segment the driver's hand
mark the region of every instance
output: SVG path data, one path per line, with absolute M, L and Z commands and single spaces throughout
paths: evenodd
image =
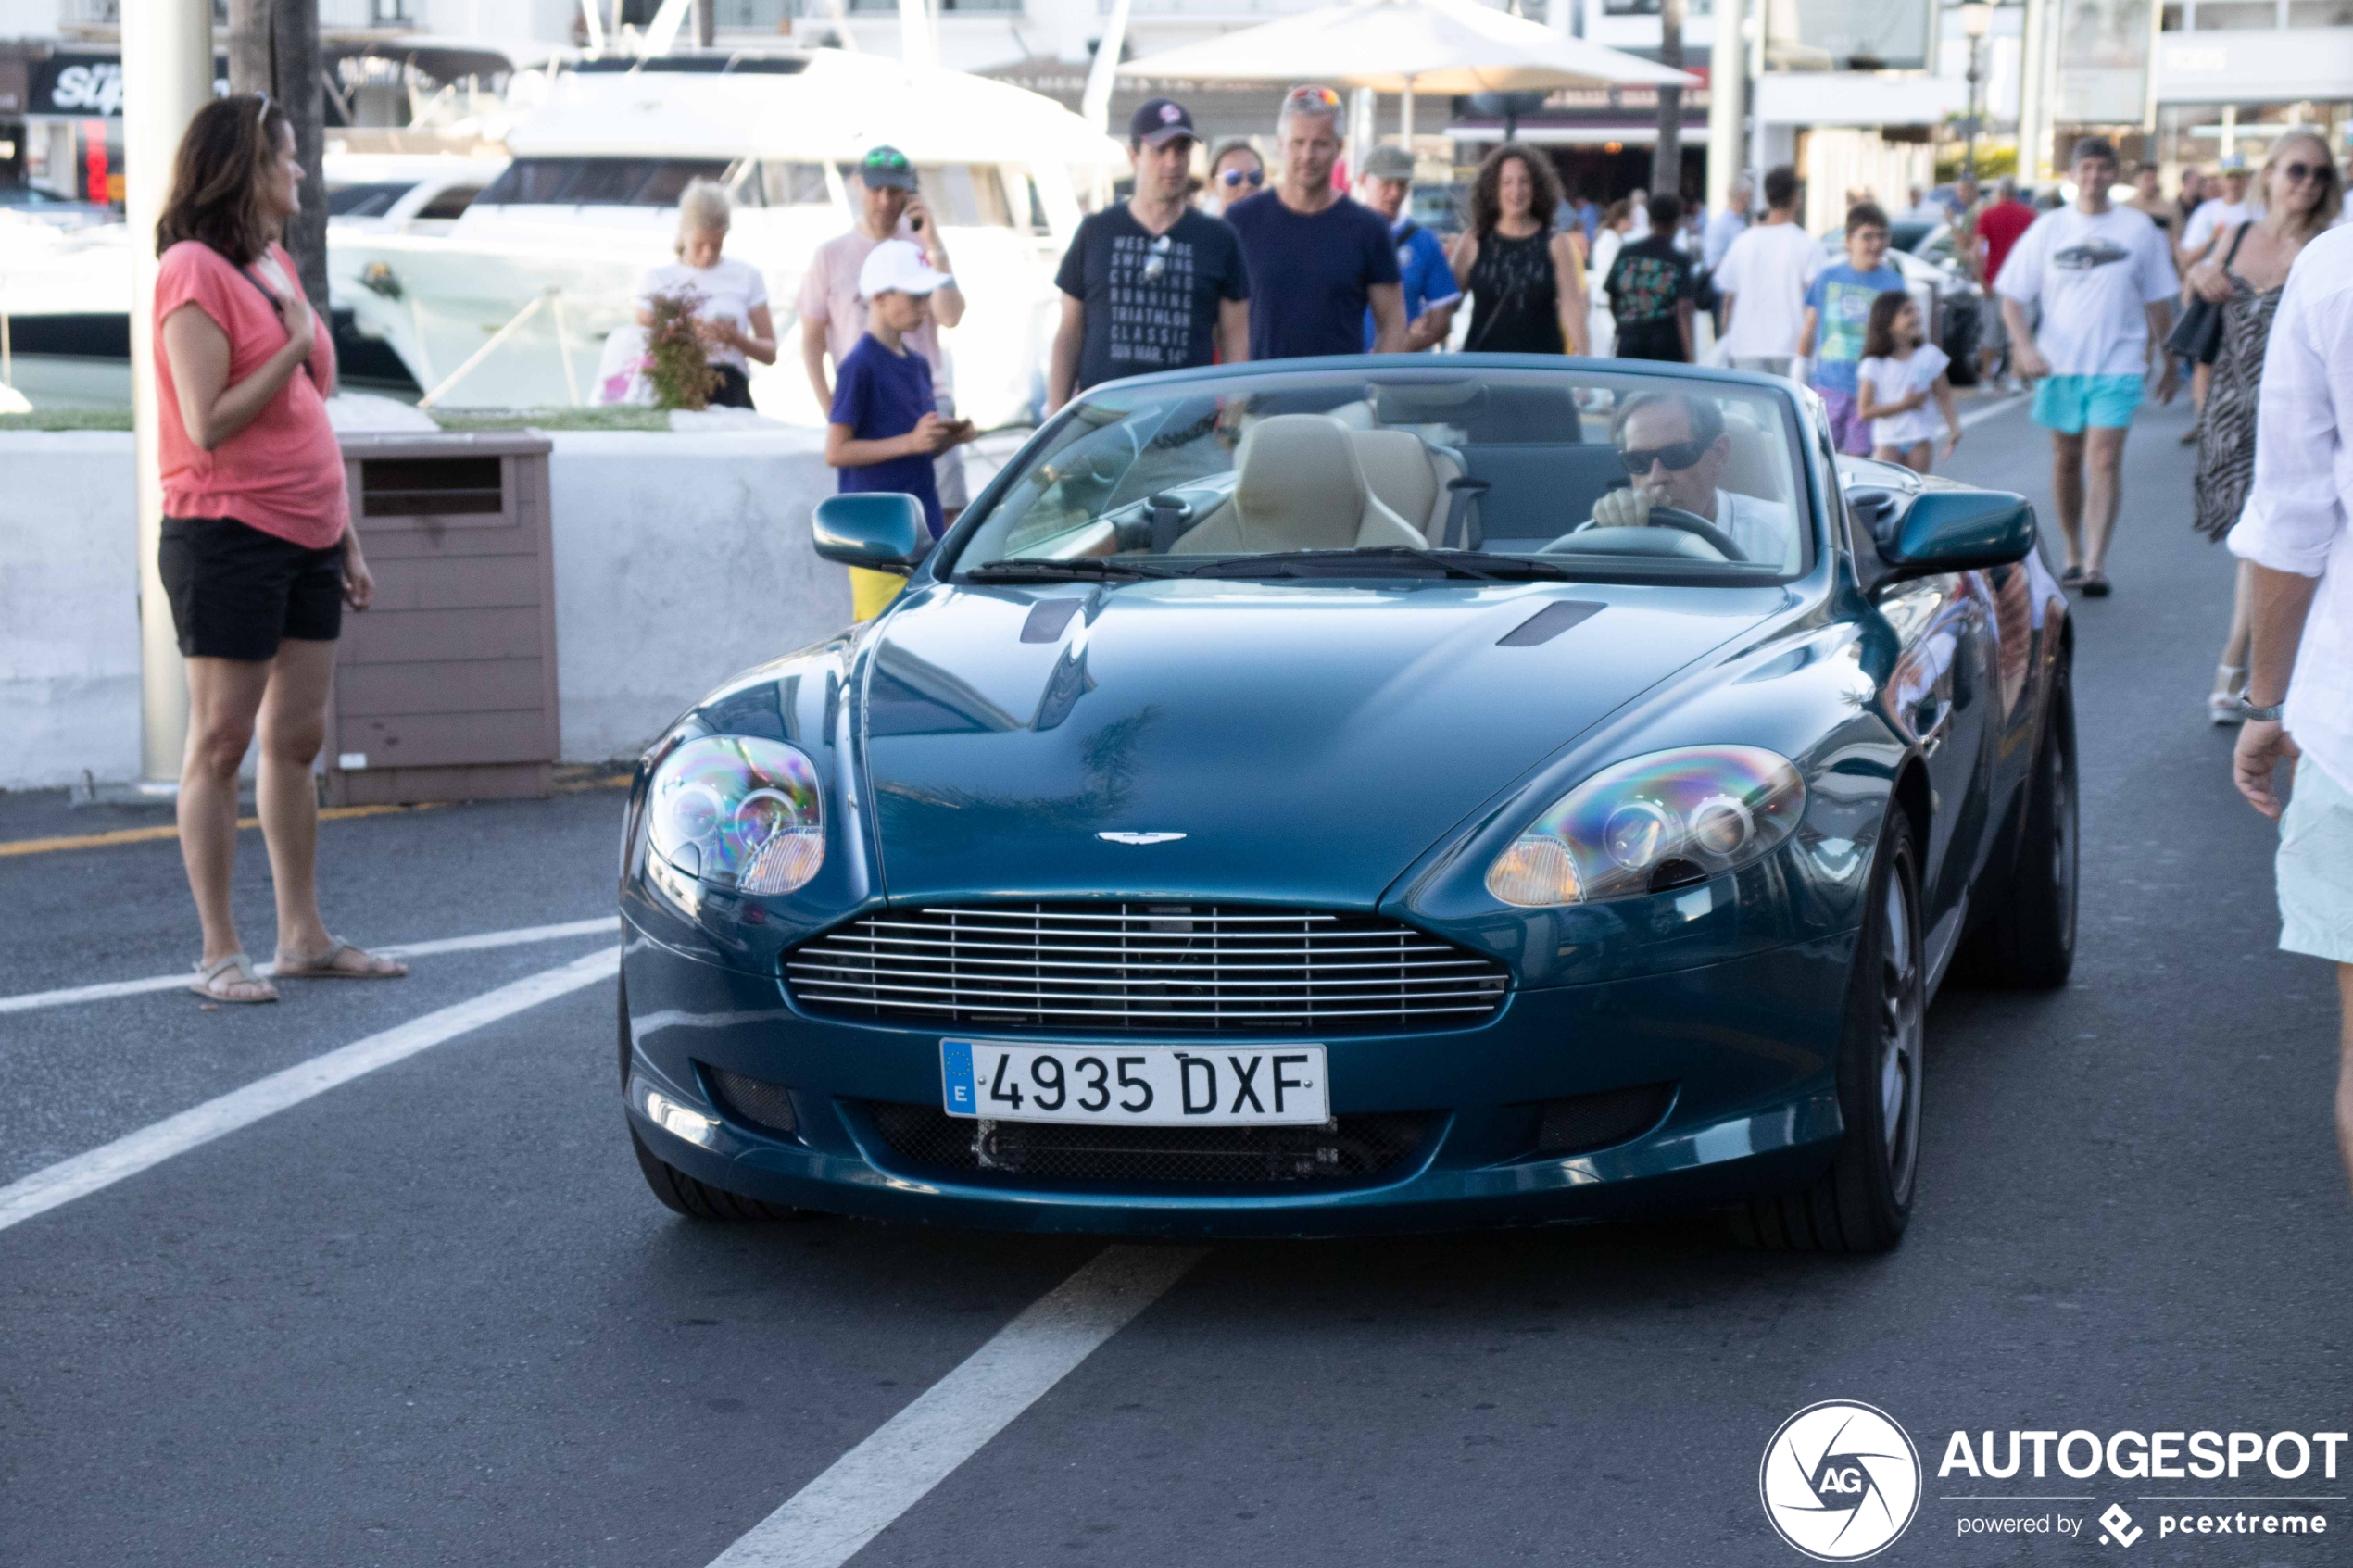
M 1653 505 L 1651 498 L 1638 488 L 1628 487 L 1609 491 L 1595 504 L 1592 514 L 1592 525 L 1598 527 L 1639 527 L 1646 525 Z

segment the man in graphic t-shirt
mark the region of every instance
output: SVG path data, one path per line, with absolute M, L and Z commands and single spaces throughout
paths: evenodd
M 1362 324 L 1368 307 L 1376 321 L 1375 352 L 1399 352 L 1408 342 L 1399 269 L 1388 221 L 1335 188 L 1333 175 L 1343 146 L 1340 94 L 1327 88 L 1306 85 L 1286 94 L 1277 120 L 1279 174 L 1275 188 L 1229 206 L 1225 216 L 1240 238 L 1251 278 L 1250 358 L 1262 359 L 1365 353 Z
M 1051 352 L 1047 401 L 1050 413 L 1089 386 L 1118 378 L 1249 358 L 1249 278 L 1238 238 L 1227 222 L 1189 207 L 1187 197 L 1195 132 L 1189 111 L 1174 101 L 1156 97 L 1140 106 L 1131 119 L 1129 148 L 1136 177 L 1132 199 L 1083 220 L 1061 266 L 1062 318 Z
M 2007 256 L 1995 288 L 2012 341 L 2014 370 L 2036 385 L 2032 417 L 2053 433 L 2055 498 L 2068 554 L 2062 583 L 2098 597 L 2110 591 L 2104 567 L 2120 497 L 2121 454 L 2152 356 L 2163 364 L 2156 393 L 2168 403 L 2176 390 L 2176 365 L 2162 350 L 2179 282 L 2162 233 L 2144 212 L 2110 204 L 2108 191 L 2118 176 L 2118 154 L 2108 139 L 2089 135 L 2076 144 L 2072 161 L 2077 200 L 2040 217 Z M 2040 306 L 2040 328 L 2030 322 L 2028 307 Z

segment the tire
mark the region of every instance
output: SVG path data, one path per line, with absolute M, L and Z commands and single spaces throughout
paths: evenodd
M 683 1216 L 704 1221 L 742 1222 L 787 1220 L 807 1217 L 803 1210 L 737 1195 L 699 1181 L 662 1160 L 648 1147 L 633 1124 L 627 1128 L 638 1165 L 652 1194 L 663 1206 Z M 620 996 L 617 1022 L 622 1078 L 625 1094 L 630 1060 L 630 1041 L 624 981 Z
M 2023 816 L 2018 852 L 2002 904 L 1974 936 L 1959 968 L 1972 984 L 2000 988 L 2055 989 L 2068 983 L 2075 949 L 2080 861 L 2076 746 L 2070 681 L 2063 666 L 2051 695 L 2051 707 Z
M 1730 1214 L 1735 1238 L 1744 1245 L 1773 1249 L 1854 1253 L 1885 1252 L 1899 1244 L 1908 1221 L 1916 1185 L 1920 1123 L 1926 972 L 1919 904 L 1919 861 L 1909 821 L 1898 811 L 1883 828 L 1865 923 L 1856 942 L 1836 1073 L 1840 1105 L 1846 1130 L 1831 1167 L 1808 1190 L 1754 1198 Z

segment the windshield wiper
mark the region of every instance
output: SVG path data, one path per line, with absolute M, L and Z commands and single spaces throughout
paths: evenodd
M 966 570 L 964 576 L 978 581 L 1068 580 L 1108 580 L 1137 581 L 1166 578 L 1179 574 L 1159 565 L 1130 559 L 1094 557 L 1063 559 L 1047 558 L 1000 558 Z
M 1531 580 L 1578 580 L 1578 574 L 1557 563 L 1519 557 L 1488 555 L 1478 551 L 1386 546 L 1356 549 L 1279 552 L 1256 556 L 1218 558 L 1187 570 L 1186 575 L 1299 577 L 1312 575 L 1350 576 L 1394 571 L 1409 565 L 1434 569 L 1445 576 L 1498 582 Z

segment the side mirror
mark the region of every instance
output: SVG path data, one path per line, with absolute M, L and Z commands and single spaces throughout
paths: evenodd
M 904 574 L 910 572 L 926 558 L 933 545 L 923 503 L 911 494 L 887 492 L 840 493 L 817 503 L 811 524 L 814 547 L 820 558 L 851 566 Z
M 1876 545 L 1884 569 L 1872 589 L 1901 579 L 1980 569 L 2020 561 L 2034 549 L 2038 536 L 2034 510 L 2024 497 L 2016 494 L 1940 490 L 1919 495 L 1903 513 L 1869 520 Z

